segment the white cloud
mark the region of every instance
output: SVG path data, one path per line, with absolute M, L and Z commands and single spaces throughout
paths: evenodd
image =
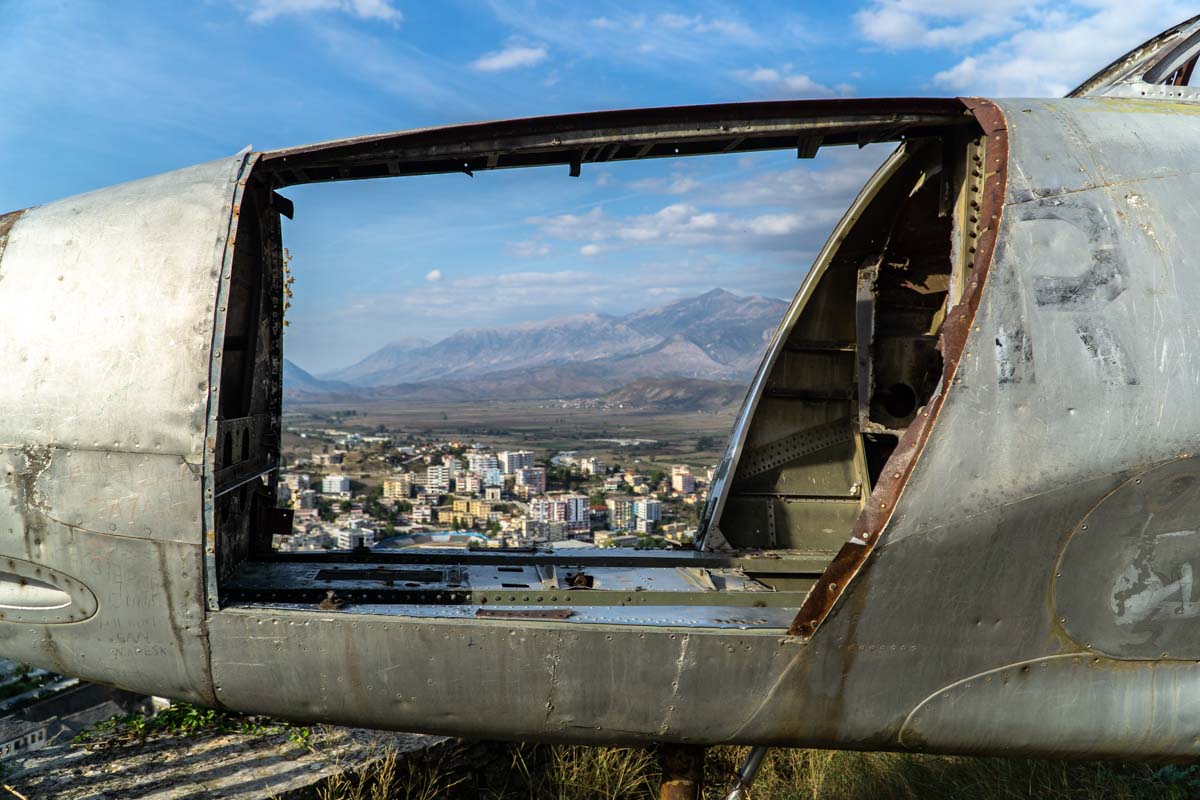
M 759 67 L 752 69 L 735 71 L 735 75 L 744 82 L 774 95 L 809 96 L 827 97 L 847 93 L 853 88 L 846 84 L 840 84 L 835 89 L 813 80 L 810 76 L 792 71 L 791 65 L 785 65 L 782 69 Z
M 665 246 L 719 248 L 733 251 L 763 249 L 798 249 L 801 245 L 799 240 L 781 241 L 782 237 L 821 233 L 835 221 L 838 215 L 812 212 L 768 213 L 745 216 L 702 209 L 690 203 L 673 203 L 653 213 L 620 217 L 610 216 L 598 208 L 582 215 L 571 214 L 529 219 L 530 223 L 538 225 L 543 235 L 568 241 L 584 242 L 579 248 L 580 255 L 593 256 L 616 249 Z
M 266 23 L 280 16 L 335 11 L 366 20 L 377 20 L 397 25 L 403 21 L 403 13 L 393 5 L 391 0 L 252 0 L 248 5 L 249 9 L 248 20 L 257 23 Z
M 855 14 L 856 25 L 866 40 L 892 50 L 911 49 L 942 50 L 972 48 L 954 64 L 932 76 L 938 88 L 961 94 L 979 94 L 995 96 L 1061 96 L 1097 70 L 1173 23 L 1193 14 L 1195 10 L 1176 0 L 1148 0 L 1137 4 L 1122 0 L 1077 0 L 1071 3 L 1052 0 L 872 0 L 871 6 Z
M 513 42 L 506 45 L 503 49 L 487 53 L 471 62 L 470 66 L 475 70 L 487 72 L 505 71 L 516 68 L 533 66 L 545 60 L 548 54 L 547 48 L 543 45 L 530 45 Z
M 435 283 L 441 281 L 443 278 L 443 272 L 439 269 L 433 269 L 424 276 L 426 281 Z
M 1095 5 L 1079 16 L 1058 12 L 1046 14 L 1038 23 L 966 58 L 934 77 L 938 86 L 958 92 L 1008 96 L 1061 96 L 1102 67 L 1163 29 L 1169 21 L 1182 19 L 1195 11 L 1172 1 Z

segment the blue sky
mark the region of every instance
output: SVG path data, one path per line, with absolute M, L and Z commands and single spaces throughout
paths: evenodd
M 1195 11 L 1178 2 L 995 0 L 862 0 L 856 3 L 756 2 L 535 2 L 531 0 L 205 0 L 196 3 L 0 0 L 0 109 L 0 209 L 14 209 L 227 155 L 247 145 L 265 149 L 345 136 L 462 121 L 610 108 L 801 97 L 927 95 L 1058 96 L 1112 58 Z M 464 327 L 495 326 L 571 313 L 621 313 L 714 288 L 790 298 L 831 226 L 886 151 L 839 148 L 802 163 L 790 153 L 608 165 L 571 180 L 562 169 L 429 177 L 295 188 L 297 216 L 285 231 L 297 279 L 287 356 L 317 373 L 350 363 L 390 340 L 413 335 L 435 340 Z

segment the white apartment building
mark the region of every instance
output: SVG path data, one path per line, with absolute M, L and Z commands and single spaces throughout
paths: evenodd
M 504 474 L 513 474 L 522 469 L 534 466 L 534 454 L 530 451 L 520 450 L 518 451 L 504 451 L 499 453 L 499 467 Z
M 486 453 L 467 453 L 468 465 L 468 471 L 474 474 L 482 476 L 488 471 L 493 470 L 498 470 L 500 465 L 498 460 L 494 454 Z
M 604 475 L 606 470 L 606 466 L 600 459 L 593 457 L 589 457 L 580 460 L 579 465 L 583 474 L 588 475 Z
M 424 485 L 428 493 L 446 493 L 449 489 L 449 483 L 450 479 L 449 468 L 444 465 L 430 465 L 425 474 Z
M 348 495 L 350 492 L 350 480 L 347 476 L 338 474 L 330 474 L 323 477 L 322 485 L 322 493 L 328 495 Z
M 634 515 L 640 520 L 644 519 L 655 522 L 661 521 L 662 515 L 662 504 L 660 500 L 646 499 L 640 499 L 635 501 L 634 506 Z
M 340 529 L 334 535 L 335 546 L 339 549 L 353 549 L 359 547 L 373 547 L 376 542 L 376 535 L 374 530 L 366 527 L 358 526 L 353 526 L 348 528 Z

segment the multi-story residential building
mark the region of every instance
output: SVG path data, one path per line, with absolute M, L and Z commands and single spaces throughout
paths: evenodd
M 606 468 L 605 464 L 599 459 L 594 457 L 589 457 L 580 460 L 579 465 L 582 473 L 586 475 L 601 475 L 605 474 Z
M 514 474 L 521 469 L 532 467 L 534 463 L 534 456 L 533 452 L 524 450 L 516 451 L 504 451 L 499 453 L 499 466 L 504 474 Z
M 457 478 L 461 470 L 461 463 L 458 458 L 451 455 L 444 455 L 442 461 L 442 465 L 446 468 L 447 472 L 448 478 L 452 480 Z
M 431 506 L 423 504 L 413 506 L 411 513 L 411 518 L 413 523 L 422 524 L 429 524 L 436 521 L 436 514 Z
M 567 527 L 565 522 L 547 522 L 529 519 L 524 519 L 521 523 L 521 535 L 527 538 L 551 541 L 561 541 L 567 539 Z
M 412 473 L 403 473 L 393 478 L 383 480 L 383 497 L 391 499 L 406 499 L 410 496 L 413 483 L 413 477 Z
M 480 476 L 485 486 L 492 485 L 498 486 L 503 484 L 504 479 L 503 474 L 499 468 L 491 468 L 483 471 Z
M 627 484 L 636 488 L 646 483 L 647 479 L 646 476 L 630 473 L 625 473 L 624 479 Z
M 672 468 L 671 479 L 672 491 L 683 494 L 692 494 L 695 490 L 695 478 L 691 471 L 690 467 L 686 465 L 674 465 Z
M 529 519 L 539 522 L 560 521 L 565 521 L 565 503 L 547 498 L 534 498 L 529 501 Z
M 328 495 L 337 495 L 342 496 L 349 495 L 350 491 L 350 480 L 347 476 L 338 474 L 330 474 L 323 477 L 322 485 L 322 493 Z
M 500 486 L 496 485 L 485 486 L 484 492 L 484 496 L 487 501 L 498 502 L 501 500 L 502 491 Z
M 314 454 L 313 459 L 314 464 L 323 466 L 336 465 L 342 464 L 344 459 L 344 453 L 338 452 L 332 453 L 322 453 Z
M 450 482 L 449 469 L 444 465 L 430 465 L 425 472 L 424 484 L 428 493 L 446 493 L 449 489 L 449 480 Z
M 605 492 L 613 492 L 619 490 L 624 483 L 624 473 L 615 473 L 617 474 L 605 477 L 603 487 Z
M 312 489 L 304 489 L 295 497 L 295 506 L 299 509 L 316 509 L 317 505 L 316 492 Z
M 546 471 L 544 467 L 526 467 L 516 472 L 516 481 L 517 485 L 527 487 L 529 495 L 537 495 L 544 494 L 546 490 Z
M 562 497 L 562 502 L 566 503 L 565 518 L 569 530 L 574 533 L 586 532 L 590 530 L 590 501 L 586 495 L 578 494 L 569 494 Z
M 658 522 L 654 520 L 646 518 L 638 517 L 635 526 L 635 530 L 640 534 L 649 534 L 654 533 Z
M 483 482 L 479 476 L 471 473 L 466 473 L 459 476 L 456 480 L 456 486 L 459 491 L 468 494 L 479 494 L 483 489 Z
M 468 467 L 468 471 L 482 477 L 488 470 L 498 470 L 500 465 L 498 460 L 494 454 L 473 452 L 467 454 Z
M 373 547 L 376 542 L 376 535 L 374 530 L 363 526 L 353 525 L 351 527 L 340 529 L 334 534 L 335 546 L 339 549 L 353 549 L 359 547 Z
M 634 509 L 635 501 L 631 499 L 622 497 L 608 498 L 605 502 L 609 512 L 609 526 L 612 531 L 630 530 L 634 524 Z
M 634 502 L 634 513 L 637 518 L 657 522 L 661 520 L 662 516 L 662 505 L 661 501 L 652 499 L 639 499 Z

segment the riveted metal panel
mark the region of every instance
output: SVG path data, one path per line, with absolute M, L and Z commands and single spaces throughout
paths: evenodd
M 343 613 L 229 608 L 209 617 L 218 698 L 228 707 L 280 716 L 411 731 L 434 730 L 486 737 L 587 742 L 687 741 L 697 743 L 752 741 L 766 734 L 752 724 L 762 702 L 782 689 L 779 680 L 804 645 L 780 635 L 701 630 L 506 620 L 408 620 Z M 719 695 L 720 703 L 701 700 Z
M 208 371 L 218 270 L 226 248 L 224 227 L 242 157 L 218 161 L 62 200 L 27 211 L 11 226 L 0 267 L 0 359 L 0 445 L 29 444 L 183 455 L 196 464 L 201 459 L 209 392 Z
M 56 462 L 68 460 L 67 452 L 44 448 L 5 448 L 0 454 L 0 573 L 11 559 L 38 581 L 53 573 L 68 576 L 95 599 L 90 615 L 51 621 L 29 615 L 0 617 L 0 654 L 7 658 L 88 679 L 167 696 L 212 703 L 202 606 L 202 566 L 200 546 L 91 531 L 54 518 L 52 503 L 59 487 L 47 477 L 56 473 Z M 168 506 L 155 506 L 156 497 L 149 493 L 141 495 L 152 509 L 146 517 L 169 512 Z M 142 455 L 118 453 L 112 459 L 141 459 Z M 189 502 L 190 514 L 198 514 L 198 505 Z

